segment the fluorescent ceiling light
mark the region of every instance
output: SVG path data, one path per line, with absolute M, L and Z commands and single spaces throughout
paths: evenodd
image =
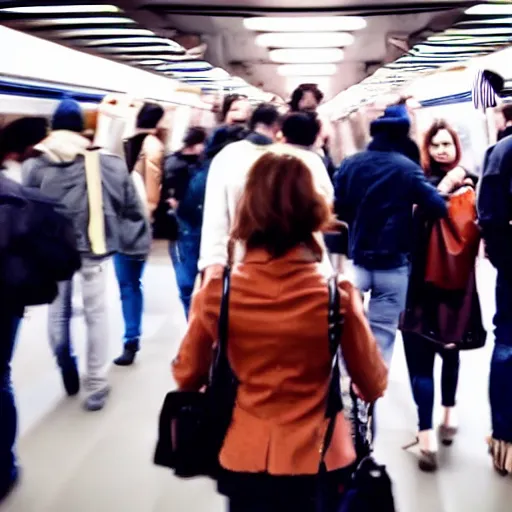
M 83 43 L 84 46 L 101 46 L 105 45 L 142 44 L 168 44 L 172 46 L 181 46 L 173 41 L 158 37 L 126 37 L 106 38 L 94 40 L 85 40 Z
M 92 5 L 57 5 L 35 6 L 29 6 L 5 8 L 0 10 L 2 12 L 17 14 L 68 14 L 91 13 L 114 13 L 121 12 L 121 9 L 113 5 L 102 5 L 94 4 Z
M 212 70 L 213 68 L 210 64 L 204 61 L 181 62 L 176 62 L 163 64 L 156 69 L 159 71 L 168 71 L 176 73 L 203 72 Z
M 298 48 L 319 48 L 342 47 L 351 45 L 354 41 L 354 36 L 348 33 L 340 32 L 304 32 L 294 33 L 280 32 L 278 33 L 269 33 L 261 34 L 256 37 L 256 45 L 263 47 L 273 47 L 277 48 L 281 47 Z
M 137 64 L 142 65 L 154 66 L 157 65 L 157 66 L 162 64 L 166 61 L 164 61 L 161 59 L 146 59 L 148 60 L 144 60 L 137 62 Z
M 366 22 L 364 18 L 347 16 L 333 16 L 329 17 L 257 17 L 244 19 L 244 26 L 249 30 L 263 32 L 324 32 L 347 31 L 353 31 L 362 29 L 366 27 Z
M 337 68 L 335 64 L 285 64 L 278 67 L 278 74 L 281 76 L 324 76 L 333 75 L 337 72 Z
M 487 15 L 508 15 L 512 14 L 512 4 L 508 3 L 507 4 L 503 3 L 504 4 L 481 4 L 471 7 L 464 12 L 468 15 L 486 16 Z
M 170 51 L 175 52 L 178 50 L 170 45 L 161 45 L 147 46 L 143 46 L 123 47 L 114 46 L 112 47 L 105 47 L 101 48 L 101 53 L 123 53 L 127 54 L 141 52 L 141 51 L 150 52 L 160 52 L 165 53 Z
M 135 24 L 135 21 L 126 17 L 116 17 L 95 17 L 63 18 L 45 19 L 27 20 L 23 20 L 24 24 L 32 26 L 43 26 L 66 25 L 105 25 L 109 24 L 114 25 L 122 23 L 125 24 Z
M 89 28 L 85 29 L 81 29 L 59 30 L 55 35 L 60 38 L 77 38 L 95 36 L 105 37 L 116 36 L 150 36 L 155 34 L 151 31 L 146 29 L 118 28 Z
M 343 60 L 344 54 L 342 50 L 337 48 L 325 48 L 323 49 L 281 49 L 273 50 L 269 52 L 270 59 L 274 62 L 281 63 L 329 63 L 338 62 Z

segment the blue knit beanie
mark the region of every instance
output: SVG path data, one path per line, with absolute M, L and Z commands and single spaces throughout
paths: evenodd
M 371 133 L 385 129 L 392 131 L 397 128 L 401 132 L 408 132 L 411 124 L 406 105 L 404 104 L 400 104 L 387 107 L 383 116 L 382 116 L 371 123 Z
M 80 105 L 74 99 L 66 99 L 62 100 L 54 113 L 52 121 L 52 130 L 64 130 L 81 133 L 84 129 L 84 119 Z

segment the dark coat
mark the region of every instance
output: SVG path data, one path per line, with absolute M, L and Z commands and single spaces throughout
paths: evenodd
M 478 206 L 479 222 L 486 245 L 486 250 L 491 262 L 502 275 L 507 275 L 512 282 L 512 227 L 510 223 L 512 217 L 512 127 L 508 127 L 502 135 L 501 140 L 495 145 L 488 149 L 485 158 L 478 200 Z
M 344 160 L 334 179 L 336 212 L 339 218 L 347 222 L 350 228 L 350 254 L 355 264 L 370 270 L 383 270 L 401 267 L 408 264 L 411 249 L 412 227 L 412 213 L 414 204 L 422 205 L 433 219 L 446 215 L 447 209 L 444 201 L 432 185 L 428 183 L 420 166 L 414 161 L 418 156 L 418 150 L 414 143 L 406 137 L 395 138 L 380 136 L 376 136 L 367 150 Z
M 485 342 L 486 332 L 483 326 L 480 304 L 476 286 L 475 270 L 471 273 L 464 290 L 449 291 L 438 288 L 432 284 L 425 282 L 425 272 L 427 261 L 427 252 L 434 222 L 421 207 L 417 207 L 414 216 L 414 235 L 413 242 L 414 246 L 411 258 L 411 271 L 405 312 L 402 316 L 400 329 L 404 332 L 414 332 L 431 341 L 445 345 L 455 344 L 468 347 L 480 346 Z M 440 183 L 440 177 L 433 177 L 428 179 L 434 187 Z

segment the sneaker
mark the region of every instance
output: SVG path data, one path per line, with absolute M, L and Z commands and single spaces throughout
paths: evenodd
M 75 396 L 79 393 L 80 387 L 80 381 L 79 374 L 76 362 L 73 361 L 61 368 L 61 373 L 64 387 L 68 396 Z
M 93 393 L 87 397 L 84 403 L 84 408 L 88 411 L 98 411 L 104 408 L 107 398 L 110 392 L 110 386 L 106 386 L 106 387 L 100 390 Z

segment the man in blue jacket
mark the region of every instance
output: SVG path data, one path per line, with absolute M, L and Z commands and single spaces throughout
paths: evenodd
M 415 143 L 409 138 L 410 122 L 405 105 L 396 105 L 387 108 L 384 114 L 370 125 L 373 139 L 366 150 L 344 160 L 334 179 L 335 185 L 335 208 L 340 220 L 346 221 L 350 228 L 350 257 L 354 260 L 356 285 L 363 292 L 371 292 L 369 307 L 369 321 L 387 364 L 391 362 L 399 317 L 405 306 L 409 272 L 409 258 L 411 250 L 413 205 L 419 204 L 435 218 L 444 216 L 447 211 L 446 203 L 433 186 L 428 183 L 419 164 L 419 152 Z

